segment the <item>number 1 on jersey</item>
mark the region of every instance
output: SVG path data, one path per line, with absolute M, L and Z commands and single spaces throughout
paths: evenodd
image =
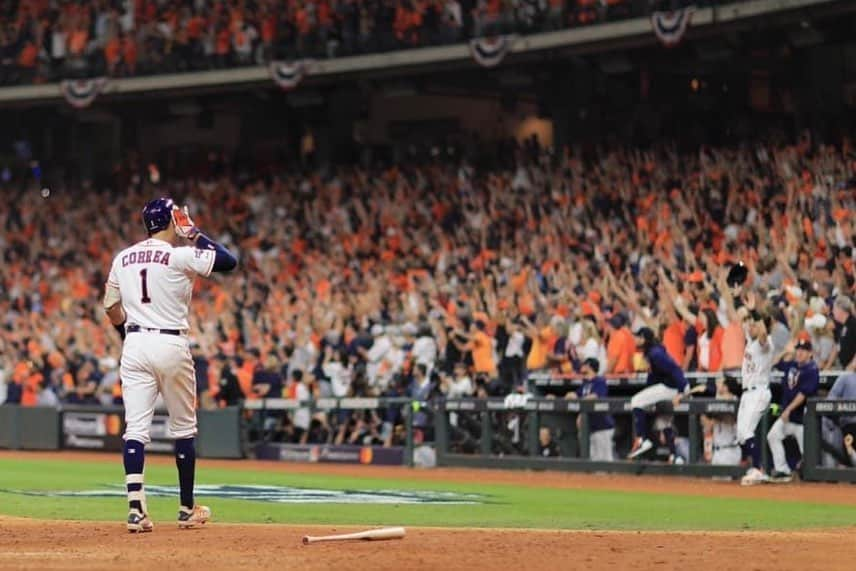
M 141 281 L 142 291 L 141 303 L 146 304 L 150 303 L 152 299 L 148 296 L 147 281 L 147 269 L 143 268 L 145 269 L 140 270 Z

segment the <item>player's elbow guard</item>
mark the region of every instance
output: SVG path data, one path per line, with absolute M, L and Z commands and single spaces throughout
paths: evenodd
M 212 272 L 228 272 L 234 270 L 237 266 L 237 259 L 233 254 L 222 245 L 212 240 L 204 234 L 200 233 L 196 240 L 196 247 L 200 249 L 207 249 L 215 251 L 215 257 Z
M 218 250 L 216 254 L 213 270 L 215 272 L 229 272 L 235 269 L 238 263 L 236 257 L 230 252 L 224 249 L 222 250 Z

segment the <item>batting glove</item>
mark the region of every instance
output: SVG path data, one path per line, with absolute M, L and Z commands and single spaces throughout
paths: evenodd
M 172 212 L 172 218 L 176 234 L 180 237 L 192 240 L 199 234 L 199 230 L 195 225 L 189 214 L 187 206 L 185 206 L 180 209 L 176 206 Z

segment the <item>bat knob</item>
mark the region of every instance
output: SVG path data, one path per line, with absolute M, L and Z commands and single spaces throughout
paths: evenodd
M 308 536 L 304 536 L 302 539 L 302 543 L 305 545 L 307 545 L 311 542 L 309 542 L 309 538 Z

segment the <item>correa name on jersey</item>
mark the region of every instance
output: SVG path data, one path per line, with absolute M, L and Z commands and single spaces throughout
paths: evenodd
M 134 251 L 131 252 L 122 256 L 121 262 L 123 267 L 135 264 L 144 264 L 153 263 L 165 265 L 169 265 L 170 253 L 159 250 L 147 250 L 138 252 Z M 200 257 L 198 254 L 196 257 Z

